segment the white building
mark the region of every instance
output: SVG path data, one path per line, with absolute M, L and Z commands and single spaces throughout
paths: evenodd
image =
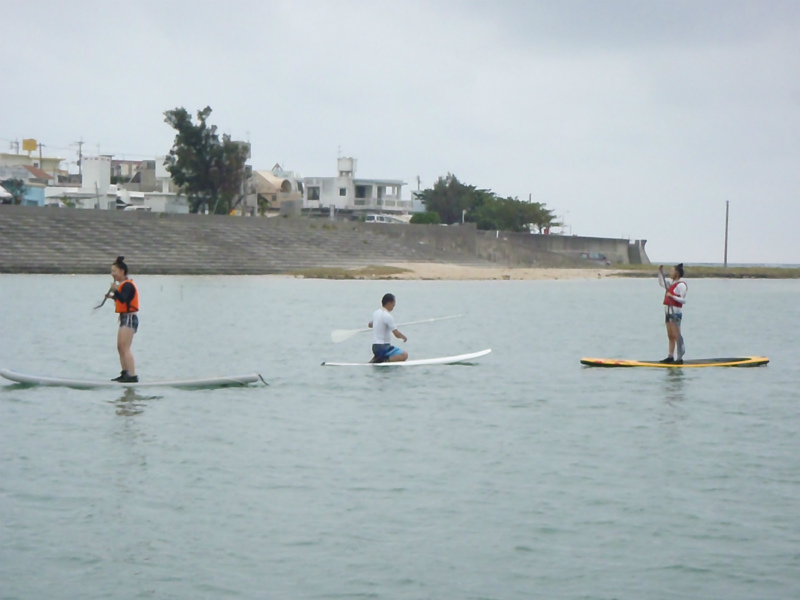
M 111 174 L 112 156 L 84 156 L 82 159 L 82 178 L 81 191 L 85 193 L 90 193 L 105 194 L 111 187 Z
M 57 181 L 59 175 L 67 175 L 66 171 L 61 169 L 61 164 L 65 159 L 54 157 L 40 157 L 29 153 L 23 154 L 0 153 L 0 166 L 12 167 L 17 166 L 28 166 L 40 169 L 52 176 L 53 180 Z
M 318 177 L 304 178 L 303 209 L 324 209 L 328 208 L 358 211 L 375 211 L 405 213 L 411 210 L 412 202 L 401 198 L 402 188 L 406 183 L 400 180 L 378 179 L 363 179 L 355 177 L 356 167 L 356 158 L 338 158 L 338 177 Z
M 82 164 L 83 170 L 82 184 L 80 188 L 52 186 L 46 189 L 45 195 L 48 200 L 54 202 L 60 200 L 82 209 L 92 209 L 115 210 L 124 208 L 131 209 L 150 210 L 154 212 L 189 213 L 189 207 L 185 197 L 169 191 L 170 175 L 163 166 L 163 156 L 153 161 L 140 161 L 140 163 L 152 163 L 152 180 L 147 191 L 129 190 L 121 185 L 111 184 L 112 156 L 84 157 Z M 148 169 L 140 169 L 140 174 Z

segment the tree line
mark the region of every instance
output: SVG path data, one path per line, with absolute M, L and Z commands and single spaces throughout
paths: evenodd
M 228 214 L 244 200 L 247 174 L 246 162 L 249 158 L 249 145 L 232 140 L 229 134 L 218 135 L 216 126 L 207 122 L 213 110 L 208 106 L 196 112 L 196 121 L 183 106 L 164 112 L 165 120 L 176 132 L 173 144 L 164 164 L 172 179 L 186 196 L 191 212 L 209 212 L 215 214 Z M 478 229 L 520 232 L 529 231 L 540 232 L 557 224 L 554 213 L 542 203 L 521 201 L 517 198 L 499 196 L 492 191 L 463 183 L 454 175 L 449 173 L 443 177 L 439 177 L 432 187 L 419 193 L 427 212 L 413 215 L 410 223 L 449 224 L 464 222 L 475 223 Z M 0 182 L 13 198 L 12 202 L 19 204 L 24 193 L 24 182 L 20 180 L 6 180 Z
M 465 222 L 475 223 L 478 229 L 487 230 L 500 230 L 518 232 L 541 232 L 557 224 L 555 214 L 542 203 L 521 201 L 517 198 L 507 197 L 500 197 L 492 191 L 463 183 L 453 173 L 443 177 L 439 177 L 432 187 L 422 191 L 419 196 L 427 211 L 412 216 L 411 223 L 446 224 Z

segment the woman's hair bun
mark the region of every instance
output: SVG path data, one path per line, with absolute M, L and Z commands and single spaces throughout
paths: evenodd
M 116 260 L 118 262 L 124 262 L 124 256 L 118 256 Z

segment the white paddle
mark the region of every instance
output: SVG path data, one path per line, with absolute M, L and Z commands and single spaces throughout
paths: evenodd
M 334 330 L 331 334 L 332 342 L 337 343 L 342 342 L 350 338 L 359 333 L 372 331 L 371 327 L 362 329 L 346 330 Z M 397 325 L 398 328 L 417 324 L 433 322 L 461 317 L 462 315 L 457 315 L 434 318 L 411 322 L 404 323 Z

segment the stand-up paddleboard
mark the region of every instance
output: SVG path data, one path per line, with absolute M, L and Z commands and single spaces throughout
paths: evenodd
M 712 367 L 753 367 L 765 365 L 769 363 L 769 359 L 765 357 L 738 357 L 734 358 L 714 358 L 685 360 L 682 364 L 670 363 L 662 363 L 658 361 L 623 360 L 617 359 L 585 358 L 580 359 L 581 364 L 594 367 L 645 367 L 668 368 L 689 368 Z
M 380 367 L 409 366 L 434 365 L 445 364 L 453 364 L 466 363 L 472 360 L 486 355 L 490 353 L 492 349 L 486 349 L 472 353 L 438 358 L 420 359 L 397 362 L 369 363 L 351 363 L 329 362 L 323 362 L 322 366 L 350 367 L 355 366 Z
M 147 381 L 135 383 L 126 383 L 104 380 L 90 380 L 48 377 L 28 375 L 5 369 L 0 369 L 0 376 L 17 383 L 33 385 L 68 387 L 80 389 L 132 387 L 136 388 L 173 387 L 186 389 L 243 386 L 265 380 L 257 373 L 233 376 L 195 379 L 159 381 Z

